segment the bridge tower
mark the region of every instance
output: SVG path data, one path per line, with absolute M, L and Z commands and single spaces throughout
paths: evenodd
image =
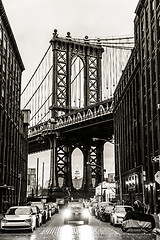
M 50 106 L 51 116 L 51 121 L 53 125 L 56 124 L 57 117 L 64 114 L 68 114 L 79 109 L 86 108 L 101 101 L 102 98 L 101 60 L 102 58 L 103 49 L 99 43 L 95 44 L 90 44 L 86 35 L 84 42 L 75 40 L 71 38 L 70 33 L 67 33 L 67 38 L 60 38 L 58 35 L 57 30 L 54 30 L 53 38 L 52 38 L 51 43 L 53 54 L 53 63 L 52 106 Z M 54 131 L 54 134 L 48 135 L 49 143 L 50 141 L 51 157 L 50 180 L 50 196 L 55 198 L 58 196 L 63 196 L 68 192 L 68 196 L 79 197 L 90 197 L 94 195 L 94 187 L 103 180 L 103 147 L 104 143 L 103 141 L 95 142 L 92 139 L 93 136 L 88 136 L 84 139 L 83 135 L 76 136 L 72 133 L 66 135 L 62 132 L 58 131 Z M 83 155 L 83 175 L 82 188 L 77 191 L 74 187 L 72 181 L 72 172 L 71 156 L 75 148 L 79 148 Z

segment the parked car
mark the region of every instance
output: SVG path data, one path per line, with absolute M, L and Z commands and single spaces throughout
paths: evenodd
M 100 216 L 100 211 L 102 211 L 103 210 L 105 206 L 109 205 L 109 203 L 107 202 L 100 202 L 98 203 L 97 204 L 97 205 L 95 209 L 95 214 L 94 214 L 96 218 L 98 218 L 99 220 Z
M 102 221 L 110 221 L 110 215 L 113 208 L 113 205 L 105 205 L 107 206 L 102 207 L 99 213 L 99 219 Z
M 113 223 L 113 226 L 120 225 L 122 224 L 123 220 L 123 219 L 128 211 L 134 211 L 133 207 L 128 205 L 115 205 L 113 209 L 112 210 L 110 217 L 110 222 L 111 226 Z
M 51 215 L 55 214 L 56 210 L 55 206 L 53 202 L 48 202 L 49 206 L 50 204 L 51 210 Z
M 89 211 L 91 215 L 95 215 L 95 209 L 97 206 L 98 202 L 91 202 L 89 206 Z
M 58 202 L 53 202 L 53 204 L 55 208 L 55 213 L 58 213 L 59 211 L 59 207 Z
M 83 221 L 85 225 L 89 223 L 89 213 L 88 209 L 85 208 L 83 203 L 81 202 L 70 202 L 69 201 L 68 206 L 64 211 L 64 224 L 66 224 L 70 222 L 71 221 Z
M 38 206 L 42 215 L 42 223 L 46 223 L 47 219 L 47 214 L 45 206 L 45 204 L 41 202 L 31 202 L 31 206 Z
M 127 232 L 127 231 L 132 232 L 147 232 L 147 233 L 152 231 L 155 227 L 155 220 L 153 216 L 152 215 L 139 212 L 134 211 L 130 211 L 128 212 L 127 212 L 123 220 L 121 227 L 122 231 Z
M 8 209 L 4 217 L 1 221 L 1 230 L 3 231 L 28 230 L 32 232 L 33 232 L 34 229 L 36 229 L 36 214 L 35 214 L 30 206 L 13 206 Z
M 36 227 L 40 227 L 42 224 L 42 214 L 38 206 L 31 206 L 33 213 L 35 213 L 36 217 Z
M 57 199 L 57 202 L 60 209 L 64 207 L 65 205 L 65 203 L 64 198 L 60 198 L 62 199 Z
M 49 220 L 50 219 L 52 214 L 51 213 L 52 209 L 51 211 L 51 206 L 47 203 L 45 203 L 45 207 L 47 216 L 47 220 Z

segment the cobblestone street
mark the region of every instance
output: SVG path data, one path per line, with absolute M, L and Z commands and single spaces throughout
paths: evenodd
M 14 240 L 12 239 L 19 240 L 67 240 L 104 240 L 140 240 L 138 239 L 145 240 L 160 240 L 160 235 L 156 235 L 143 233 L 123 233 L 120 227 L 115 227 L 111 226 L 109 222 L 102 222 L 98 220 L 93 216 L 90 217 L 90 221 L 88 225 L 84 225 L 80 223 L 82 222 L 74 223 L 76 222 L 66 225 L 63 224 L 62 210 L 61 209 L 60 213 L 52 216 L 51 220 L 44 224 L 39 228 L 38 228 L 32 233 L 1 233 L 0 236 L 0 240 Z

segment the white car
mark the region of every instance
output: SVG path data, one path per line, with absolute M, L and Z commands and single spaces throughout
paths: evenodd
M 84 208 L 84 206 L 82 202 L 70 202 L 69 201 L 68 206 L 66 209 L 65 208 L 63 213 L 64 217 L 64 224 L 68 224 L 71 221 L 83 221 L 85 225 L 86 224 L 90 223 L 89 222 L 89 213 L 88 209 Z
M 128 211 L 134 211 L 133 207 L 128 205 L 115 205 L 112 210 L 111 212 L 110 219 L 110 224 L 114 226 L 119 225 L 121 225 L 123 221 L 123 219 Z
M 1 222 L 1 228 L 2 232 L 7 231 L 24 230 L 28 230 L 32 232 L 33 232 L 34 229 L 36 229 L 36 214 L 35 214 L 30 206 L 14 206 L 9 208 Z

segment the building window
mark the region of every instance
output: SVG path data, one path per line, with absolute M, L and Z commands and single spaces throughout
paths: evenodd
M 2 46 L 3 33 L 2 27 L 0 25 L 0 45 Z
M 141 25 L 141 27 L 142 39 L 144 38 L 144 20 L 142 20 Z
M 148 8 L 146 11 L 146 29 L 148 29 Z
M 156 0 L 156 8 L 159 6 L 160 0 Z
M 148 66 L 147 71 L 147 88 L 150 89 L 150 70 Z
M 8 56 L 7 55 L 7 40 L 5 35 L 4 37 L 3 45 L 4 51 L 4 55 Z
M 151 3 L 151 20 L 153 18 L 154 14 L 154 0 L 152 0 Z
M 151 38 L 152 44 L 152 52 L 154 50 L 155 46 L 155 28 L 153 28 L 152 31 L 151 35 L 152 39 Z

